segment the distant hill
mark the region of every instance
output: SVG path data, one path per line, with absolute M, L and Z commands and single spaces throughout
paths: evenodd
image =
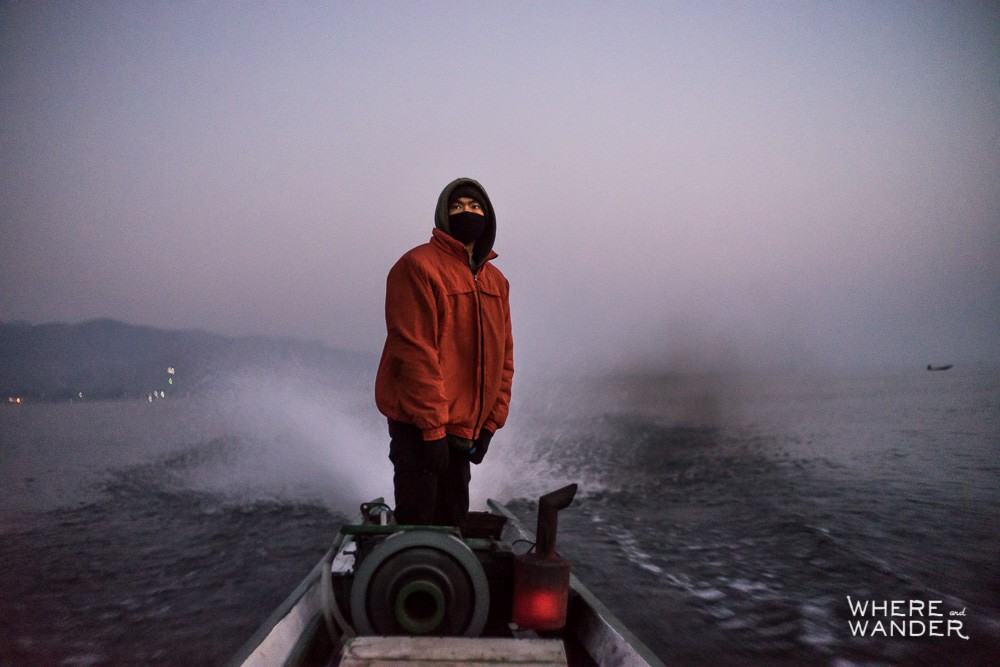
M 334 350 L 318 342 L 261 337 L 231 338 L 198 331 L 172 331 L 132 325 L 109 319 L 100 319 L 77 324 L 57 323 L 32 325 L 21 322 L 0 323 L 0 400 L 18 396 L 35 400 L 58 400 L 76 398 L 82 393 L 85 398 L 113 398 L 144 397 L 154 391 L 184 394 L 210 390 L 221 375 L 237 371 L 254 369 L 301 373 L 305 376 L 356 382 L 372 375 L 377 361 L 370 356 Z

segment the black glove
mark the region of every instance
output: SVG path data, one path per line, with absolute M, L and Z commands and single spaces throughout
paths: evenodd
M 445 471 L 449 462 L 449 450 L 447 438 L 443 438 L 435 440 L 424 441 L 422 446 L 424 470 L 430 473 L 439 474 Z
M 488 450 L 490 442 L 494 433 L 486 429 L 482 429 L 479 436 L 474 442 L 472 447 L 469 451 L 469 458 L 470 462 L 477 465 L 482 462 Z

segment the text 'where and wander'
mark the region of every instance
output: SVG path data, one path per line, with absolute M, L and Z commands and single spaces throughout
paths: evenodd
M 943 600 L 855 600 L 847 596 L 848 603 L 852 618 L 848 621 L 852 637 L 894 637 L 937 638 L 956 637 L 967 641 L 969 637 L 964 631 L 965 608 L 959 611 L 953 610 L 946 612 L 941 610 Z

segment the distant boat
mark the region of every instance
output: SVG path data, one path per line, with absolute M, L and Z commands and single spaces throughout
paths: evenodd
M 951 364 L 937 366 L 930 364 L 928 364 L 926 369 L 929 371 L 945 371 L 950 369 L 954 366 Z

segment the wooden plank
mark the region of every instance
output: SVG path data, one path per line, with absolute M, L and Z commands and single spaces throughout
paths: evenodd
M 435 667 L 443 665 L 488 665 L 501 664 L 507 667 L 566 667 L 567 661 L 562 641 L 555 639 L 467 638 L 463 637 L 385 637 L 365 636 L 355 638 L 347 643 L 340 663 L 341 667 Z

